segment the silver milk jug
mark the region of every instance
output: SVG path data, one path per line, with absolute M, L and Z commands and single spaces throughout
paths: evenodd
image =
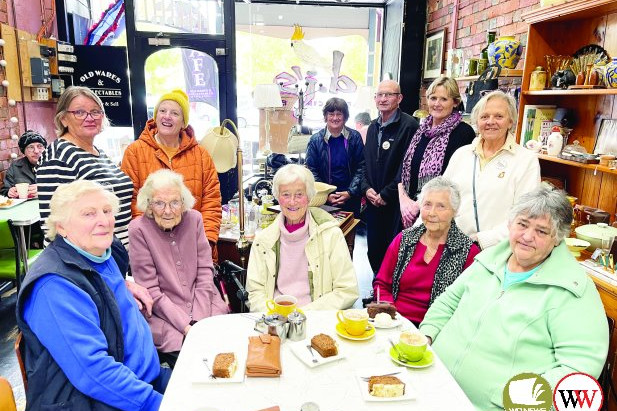
M 279 336 L 281 343 L 286 340 L 289 327 L 289 324 L 286 317 L 278 314 L 272 314 L 265 317 L 264 321 L 267 327 L 267 333 L 274 336 Z
M 306 316 L 302 313 L 296 310 L 289 314 L 287 318 L 289 323 L 288 338 L 292 341 L 298 341 L 306 339 Z

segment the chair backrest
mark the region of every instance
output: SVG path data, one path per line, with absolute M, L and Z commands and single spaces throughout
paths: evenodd
M 9 382 L 4 378 L 0 376 L 0 410 L 9 411 L 16 411 L 16 404 L 12 388 Z
M 0 220 L 0 249 L 15 249 L 15 244 L 13 240 L 13 236 L 8 222 L 7 220 Z
M 24 386 L 24 390 L 28 391 L 27 390 L 27 376 L 25 368 L 25 365 L 23 361 L 23 353 L 24 347 L 22 346 L 24 342 L 23 341 L 23 333 L 19 332 L 15 341 L 14 348 L 15 353 L 17 358 L 21 373 Z

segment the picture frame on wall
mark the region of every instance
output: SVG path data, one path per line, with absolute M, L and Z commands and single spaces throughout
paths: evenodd
M 443 71 L 444 53 L 445 39 L 446 29 L 440 30 L 427 34 L 425 45 L 423 67 L 423 79 L 433 79 L 439 77 Z
M 600 126 L 594 149 L 594 154 L 617 154 L 617 119 L 603 119 Z
M 447 51 L 446 68 L 446 76 L 454 78 L 460 77 L 464 75 L 463 49 L 451 49 Z

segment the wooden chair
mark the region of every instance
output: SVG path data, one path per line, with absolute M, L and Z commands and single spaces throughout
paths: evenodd
M 27 391 L 27 376 L 23 359 L 23 351 L 24 347 L 22 346 L 23 342 L 23 333 L 19 332 L 15 341 L 14 348 L 15 353 L 17 358 L 21 373 L 24 386 L 24 390 Z
M 16 404 L 12 388 L 9 382 L 4 378 L 0 376 L 0 410 L 9 411 L 16 411 Z

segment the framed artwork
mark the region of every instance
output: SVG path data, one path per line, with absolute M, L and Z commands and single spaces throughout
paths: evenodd
M 599 130 L 594 149 L 594 154 L 617 154 L 617 119 L 603 119 Z
M 464 74 L 463 49 L 449 49 L 447 53 L 446 66 L 446 75 L 449 77 L 455 78 L 463 76 Z
M 445 29 L 428 34 L 426 39 L 424 55 L 423 74 L 423 79 L 433 79 L 439 77 L 443 70 L 443 62 L 445 39 Z

